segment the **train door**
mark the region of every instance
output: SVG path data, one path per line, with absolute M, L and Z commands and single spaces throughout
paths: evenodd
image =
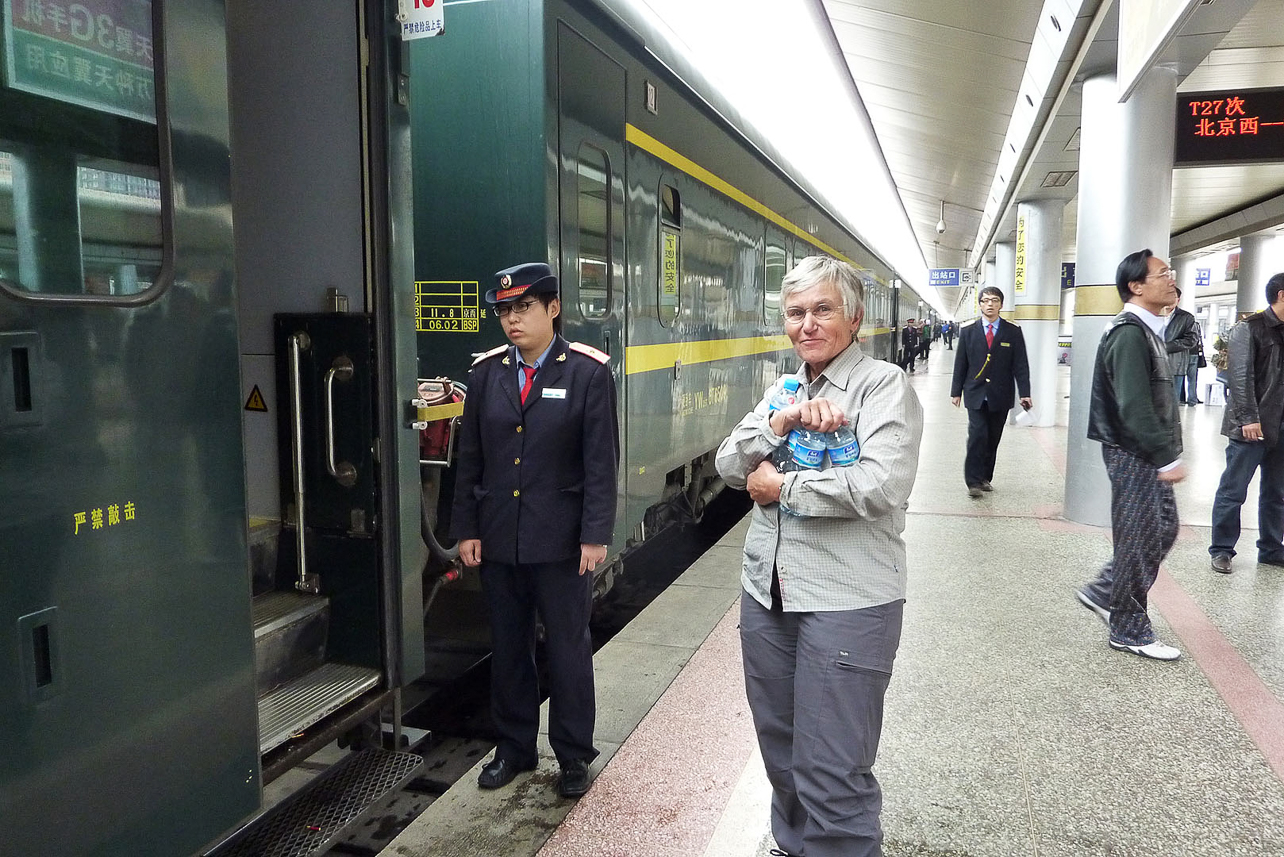
M 408 164 L 389 165 L 390 135 L 406 125 L 405 107 L 383 95 L 392 89 L 368 54 L 381 55 L 388 4 L 375 0 L 317 0 L 308 4 L 306 25 L 271 4 L 233 0 L 227 3 L 233 198 L 248 516 L 250 537 L 259 735 L 265 781 L 352 726 L 396 707 L 398 688 L 423 670 L 417 435 L 400 421 L 416 391 L 410 246 L 393 242 L 391 224 L 395 216 L 410 235 L 409 182 L 393 180 Z
M 609 353 L 620 402 L 622 443 L 627 436 L 626 417 L 625 334 L 627 312 L 624 219 L 625 183 L 623 137 L 625 118 L 626 74 L 624 68 L 560 20 L 557 24 L 558 114 L 558 176 L 560 219 L 560 273 L 564 335 Z
M 221 2 L 189 0 L 153 6 L 146 2 L 69 4 L 5 3 L 0 51 L 5 70 L 0 88 L 0 731 L 0 852 L 17 855 L 58 854 L 103 857 L 188 854 L 259 805 L 259 760 L 254 699 L 233 271 Z

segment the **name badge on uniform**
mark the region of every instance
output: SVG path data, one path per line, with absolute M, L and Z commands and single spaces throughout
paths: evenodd
M 552 387 L 543 389 L 541 394 L 541 398 L 566 400 L 567 392 L 565 388 L 550 388 Z
M 999 343 L 1002 347 L 1010 347 L 1010 342 L 1009 342 L 1004 341 Z

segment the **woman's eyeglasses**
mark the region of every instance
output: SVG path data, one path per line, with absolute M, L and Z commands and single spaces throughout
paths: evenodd
M 510 304 L 505 304 L 497 305 L 494 309 L 494 314 L 499 318 L 504 318 L 511 312 L 517 315 L 523 315 L 533 307 L 538 301 L 532 299 L 528 299 Z

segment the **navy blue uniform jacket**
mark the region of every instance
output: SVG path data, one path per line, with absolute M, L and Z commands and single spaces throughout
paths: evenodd
M 619 453 L 616 389 L 610 367 L 596 358 L 571 349 L 568 342 L 557 335 L 523 407 L 517 382 L 517 352 L 513 345 L 477 360 L 471 371 L 461 427 L 451 531 L 456 539 L 481 539 L 482 560 L 509 564 L 555 562 L 579 555 L 581 543 L 610 545 L 615 520 Z
M 969 409 L 978 409 L 986 401 L 990 410 L 1009 410 L 1015 405 L 1014 386 L 1018 389 L 1020 398 L 1030 397 L 1029 364 L 1021 327 L 1000 318 L 992 346 L 987 348 L 983 320 L 978 320 L 963 327 L 959 332 L 950 397 L 962 396 L 964 406 Z

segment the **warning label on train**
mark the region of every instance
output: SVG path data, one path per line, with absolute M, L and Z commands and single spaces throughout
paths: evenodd
M 479 332 L 481 313 L 479 306 L 479 286 L 477 281 L 416 281 L 416 330 L 422 332 L 439 332 L 472 333 Z

